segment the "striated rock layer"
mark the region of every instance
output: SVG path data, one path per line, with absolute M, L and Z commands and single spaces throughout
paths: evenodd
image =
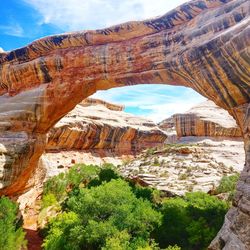
M 160 130 L 152 121 L 144 118 L 131 115 L 122 111 L 124 106 L 115 105 L 96 99 L 90 99 L 88 98 L 78 105 L 52 128 L 49 133 L 48 139 L 48 143 L 46 147 L 46 151 L 75 150 L 108 150 L 117 154 L 134 154 L 149 147 L 162 146 L 167 137 L 165 133 Z
M 223 137 L 242 137 L 242 133 L 239 127 L 236 122 L 230 114 L 225 110 L 221 108 L 216 105 L 211 101 L 206 101 L 192 108 L 188 111 L 182 114 L 176 114 L 169 118 L 162 121 L 159 125 L 164 131 L 170 132 L 174 129 L 178 137 L 193 136 L 200 136 Z
M 250 249 L 250 186 L 249 182 L 250 174 L 250 67 L 250 15 L 249 0 L 194 0 L 184 4 L 163 16 L 139 22 L 130 22 L 101 30 L 69 33 L 48 37 L 35 41 L 27 46 L 10 52 L 0 52 L 0 126 L 1 152 L 0 181 L 2 186 L 1 194 L 16 194 L 24 189 L 37 164 L 46 144 L 45 135 L 53 125 L 85 98 L 97 91 L 115 87 L 146 83 L 161 83 L 186 86 L 192 88 L 232 114 L 241 128 L 244 138 L 246 154 L 246 165 L 239 181 L 237 196 L 234 203 L 234 207 L 227 215 L 226 222 L 216 242 L 212 245 L 214 249 L 222 248 L 227 249 Z
M 81 106 L 86 107 L 92 106 L 92 107 L 96 105 L 100 105 L 105 107 L 110 110 L 115 111 L 124 111 L 125 106 L 124 105 L 109 103 L 111 102 L 106 102 L 106 101 L 94 98 L 90 98 L 90 97 L 88 98 L 83 100 L 80 104 Z

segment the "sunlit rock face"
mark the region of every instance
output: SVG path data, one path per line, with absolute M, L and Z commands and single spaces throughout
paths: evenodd
M 228 114 L 228 112 L 215 105 L 211 100 L 196 106 L 184 114 L 176 114 L 174 117 L 176 126 L 176 130 L 178 137 L 187 136 L 203 136 L 226 137 L 243 137 L 240 129 L 231 115 Z
M 169 118 L 162 121 L 159 125 L 161 128 L 167 132 L 175 131 L 178 138 L 188 136 L 199 136 L 222 137 L 242 137 L 242 133 L 239 127 L 236 122 L 230 114 L 225 110 L 221 108 L 216 105 L 211 101 L 206 101 L 197 105 L 186 112 L 181 114 L 176 114 Z
M 249 182 L 250 156 L 250 52 L 250 15 L 249 0 L 194 0 L 177 8 L 163 16 L 139 22 L 130 22 L 101 30 L 68 33 L 44 38 L 36 41 L 25 47 L 13 51 L 0 53 L 0 124 L 1 138 L 6 138 L 9 134 L 13 138 L 18 138 L 21 131 L 25 134 L 25 142 L 17 140 L 8 148 L 2 139 L 1 153 L 10 156 L 11 160 L 5 157 L 1 161 L 2 194 L 16 194 L 24 189 L 37 164 L 46 144 L 45 134 L 58 121 L 84 99 L 97 91 L 115 87 L 146 83 L 161 83 L 191 87 L 195 90 L 232 114 L 241 128 L 245 142 L 246 158 L 246 165 L 241 176 L 233 209 L 228 214 L 224 229 L 219 236 L 218 244 L 213 244 L 214 248 L 235 249 L 250 249 L 249 227 L 250 223 L 250 186 Z M 14 151 L 21 145 L 27 144 L 26 150 Z M 8 154 L 11 150 L 17 154 Z
M 83 100 L 80 104 L 83 107 L 94 107 L 99 105 L 100 108 L 100 106 L 104 107 L 109 110 L 114 111 L 124 111 L 125 107 L 124 105 L 116 104 L 111 103 L 106 101 L 94 98 L 89 97 L 89 98 Z
M 162 146 L 167 137 L 165 133 L 158 128 L 153 122 L 145 118 L 134 116 L 122 111 L 124 107 L 106 102 L 96 99 L 86 99 L 78 105 L 52 128 L 49 133 L 48 139 L 48 143 L 46 147 L 46 151 L 77 150 L 107 150 L 119 154 L 135 154 L 144 149 L 149 147 Z

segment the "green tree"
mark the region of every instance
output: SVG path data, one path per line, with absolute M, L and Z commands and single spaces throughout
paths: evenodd
M 67 196 L 69 191 L 79 187 L 80 183 L 84 186 L 86 186 L 90 181 L 98 176 L 99 171 L 100 171 L 98 166 L 91 165 L 77 164 L 76 164 L 66 173 L 61 173 L 58 175 L 51 178 L 44 183 L 43 192 L 43 196 L 49 195 L 50 196 L 45 198 L 46 203 L 48 199 L 49 198 L 53 199 L 52 194 L 56 199 L 56 201 L 60 202 L 64 200 Z M 44 205 L 42 206 L 44 207 L 48 204 Z
M 185 249 L 199 250 L 206 249 L 209 244 L 221 227 L 223 223 L 225 215 L 228 209 L 228 205 L 227 203 L 205 193 L 199 192 L 192 193 L 188 193 L 184 198 L 172 198 L 164 200 L 162 206 L 161 211 L 163 215 L 163 221 L 158 231 L 157 229 L 154 235 L 161 248 L 176 244 L 182 248 Z
M 44 194 L 42 198 L 42 204 L 41 208 L 44 209 L 42 208 L 46 208 L 53 205 L 57 204 L 57 200 L 54 194 L 50 193 L 46 194 Z
M 111 168 L 110 164 L 108 165 L 104 165 L 104 168 L 100 170 L 99 176 L 99 180 L 102 182 L 106 181 L 107 182 L 111 181 L 112 179 L 116 179 L 121 178 L 116 172 L 115 170 Z
M 128 232 L 124 230 L 124 231 L 119 232 L 110 237 L 106 239 L 106 242 L 104 247 L 102 247 L 102 250 L 128 250 L 130 247 L 130 243 L 129 242 L 131 237 Z
M 45 240 L 44 247 L 46 249 L 102 249 L 108 249 L 109 246 L 113 248 L 119 244 L 120 249 L 139 249 L 139 247 L 149 246 L 150 234 L 160 222 L 161 215 L 153 209 L 149 201 L 136 198 L 127 182 L 120 179 L 112 180 L 108 183 L 104 182 L 102 185 L 88 189 L 80 187 L 78 195 L 71 196 L 67 202 L 67 209 L 69 212 L 63 214 L 52 220 L 49 226 L 48 234 Z
M 53 194 L 57 201 L 59 201 L 63 199 L 67 194 L 66 190 L 67 188 L 67 180 L 64 173 L 60 173 L 60 174 L 51 178 L 44 183 L 43 192 L 43 196 L 47 195 L 48 194 Z
M 188 240 L 193 249 L 206 249 L 209 244 L 216 235 L 223 223 L 225 215 L 228 209 L 228 204 L 225 202 L 218 199 L 217 197 L 208 195 L 208 194 L 201 192 L 197 192 L 193 193 L 189 193 L 185 196 L 188 203 L 187 211 L 191 221 L 187 227 L 187 231 L 189 235 Z
M 59 249 L 66 250 L 94 250 L 98 249 L 107 250 L 159 250 L 159 245 L 162 249 L 177 250 L 181 249 L 192 250 L 201 250 L 206 249 L 210 242 L 215 236 L 222 224 L 228 207 L 227 203 L 207 194 L 200 192 L 186 194 L 184 198 L 167 198 L 163 200 L 162 195 L 159 191 L 146 187 L 142 187 L 130 181 L 126 181 L 117 173 L 112 165 L 105 165 L 100 168 L 96 166 L 75 165 L 68 173 L 54 177 L 44 185 L 43 206 L 58 205 L 61 211 L 59 215 L 50 221 L 45 231 L 46 235 L 44 243 L 44 249 L 55 250 Z M 232 179 L 235 183 L 234 177 L 230 177 L 230 181 L 223 181 L 221 190 L 231 190 L 236 186 L 232 184 Z
M 77 245 L 77 241 L 75 245 L 75 243 L 72 238 L 76 233 L 79 225 L 79 219 L 77 215 L 73 212 L 65 212 L 61 214 L 60 214 L 55 218 L 52 219 L 50 223 L 50 228 L 48 233 L 43 244 L 43 248 L 53 250 L 65 249 L 69 249 L 76 250 L 80 249 L 76 247 Z M 77 240 L 77 237 L 74 237 L 74 240 Z M 78 237 L 81 237 L 81 234 L 79 234 Z M 74 229 L 76 230 L 71 230 Z
M 0 249 L 3 250 L 11 250 L 26 249 L 27 242 L 26 242 L 25 238 L 25 234 L 22 229 L 19 225 L 17 217 L 18 213 L 18 208 L 17 204 L 13 202 L 6 197 L 1 197 L 0 200 Z
M 88 165 L 80 164 L 76 164 L 76 165 L 72 167 L 66 175 L 66 177 L 68 185 L 69 186 L 72 188 L 78 187 L 81 183 L 85 185 L 85 186 L 94 178 L 99 174 L 100 170 L 100 169 L 98 166 L 94 165 Z
M 162 223 L 159 229 L 154 233 L 157 243 L 158 241 L 160 245 L 163 249 L 168 246 L 177 244 L 182 247 L 188 245 L 188 233 L 186 229 L 191 219 L 187 212 L 188 202 L 182 198 L 170 198 L 164 200 L 162 206 L 161 211 L 163 215 Z

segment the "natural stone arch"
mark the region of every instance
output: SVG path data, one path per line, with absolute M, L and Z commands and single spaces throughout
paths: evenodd
M 1 153 L 2 176 L 0 180 L 1 194 L 13 195 L 24 190 L 28 185 L 29 178 L 32 174 L 45 147 L 47 131 L 79 102 L 98 90 L 135 84 L 150 83 L 160 83 L 186 86 L 192 88 L 218 105 L 226 109 L 234 116 L 241 128 L 244 136 L 246 155 L 246 165 L 239 181 L 237 195 L 233 207 L 228 214 L 222 238 L 215 242 L 214 249 L 219 249 L 225 245 L 225 249 L 250 249 L 250 186 L 249 182 L 250 156 L 250 49 L 250 13 L 249 0 L 193 0 L 158 18 L 139 22 L 130 22 L 101 30 L 71 33 L 48 37 L 36 41 L 26 47 L 9 52 L 0 53 L 0 119 Z

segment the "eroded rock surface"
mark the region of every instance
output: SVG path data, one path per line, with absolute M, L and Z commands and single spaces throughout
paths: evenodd
M 149 149 L 143 153 L 138 157 L 120 168 L 121 173 L 125 176 L 147 185 L 166 192 L 169 196 L 183 195 L 187 192 L 195 191 L 212 192 L 218 186 L 219 182 L 223 176 L 231 175 L 239 172 L 243 169 L 244 159 L 244 154 L 243 141 L 239 140 L 220 139 L 216 140 L 211 138 L 199 137 L 188 137 L 183 140 L 179 140 L 179 143 L 173 144 L 167 144 L 163 147 L 156 149 Z
M 180 85 L 190 87 L 228 111 L 234 116 L 242 131 L 245 143 L 246 157 L 246 165 L 241 177 L 238 187 L 238 194 L 234 204 L 235 213 L 228 212 L 231 218 L 225 226 L 229 230 L 228 237 L 221 238 L 223 249 L 235 249 L 231 242 L 235 239 L 239 242 L 238 246 L 244 246 L 244 250 L 250 248 L 249 228 L 250 222 L 250 187 L 249 180 L 250 158 L 250 70 L 250 56 L 249 52 L 250 44 L 250 15 L 249 0 L 193 0 L 160 17 L 139 22 L 130 22 L 101 30 L 77 32 L 48 37 L 36 41 L 25 47 L 9 52 L 0 53 L 0 111 L 1 137 L 6 138 L 10 132 L 13 138 L 17 138 L 20 132 L 26 133 L 27 137 L 25 142 L 15 142 L 8 151 L 23 144 L 27 144 L 26 151 L 22 150 L 15 155 L 10 154 L 9 165 L 3 160 L 1 166 L 2 182 L 6 186 L 1 190 L 1 194 L 16 194 L 24 189 L 37 164 L 46 144 L 45 134 L 57 121 L 84 99 L 100 89 L 106 89 L 134 84 L 151 83 L 160 83 Z M 9 170 L 8 178 L 4 175 Z
M 98 99 L 88 98 L 78 105 L 52 128 L 48 135 L 48 142 L 46 146 L 46 152 L 43 156 L 47 166 L 48 175 L 51 176 L 61 171 L 65 171 L 69 167 L 77 163 L 94 164 L 100 165 L 104 163 L 111 163 L 115 165 L 121 164 L 128 159 L 133 158 L 141 151 L 149 147 L 162 146 L 167 138 L 167 135 L 161 130 L 152 121 L 142 117 L 134 116 L 123 111 L 124 107 L 120 105 L 109 103 Z
M 48 143 L 46 147 L 46 151 L 75 150 L 106 150 L 118 154 L 128 154 L 132 155 L 140 151 L 149 147 L 162 146 L 167 137 L 165 133 L 160 130 L 153 122 L 147 119 L 129 114 L 122 111 L 123 107 L 105 102 L 100 100 L 92 99 L 88 99 L 77 106 L 54 126 L 49 132 Z
M 206 101 L 201 103 L 182 114 L 176 114 L 169 118 L 162 121 L 159 125 L 162 129 L 171 134 L 172 131 L 175 130 L 178 137 L 193 136 L 199 136 L 222 137 L 234 137 L 238 138 L 242 137 L 242 133 L 239 126 L 236 123 L 232 116 L 225 110 L 221 108 L 216 105 L 211 101 Z
M 177 114 L 174 116 L 176 127 L 177 137 L 190 136 L 203 136 L 224 137 L 242 137 L 241 129 L 237 126 L 236 122 L 230 114 L 225 110 L 217 106 L 211 101 L 208 101 L 196 106 L 184 114 Z

